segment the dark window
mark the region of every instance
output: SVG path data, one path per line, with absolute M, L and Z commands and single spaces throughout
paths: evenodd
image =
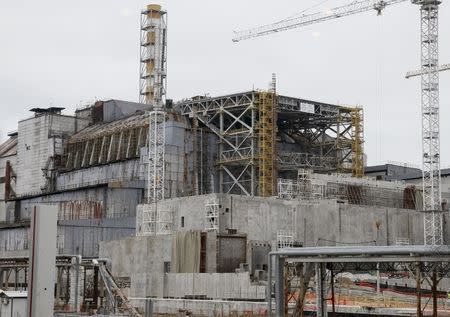
M 170 262 L 164 262 L 164 273 L 170 273 Z
M 185 220 L 183 215 L 181 218 L 181 227 L 183 228 L 185 225 Z

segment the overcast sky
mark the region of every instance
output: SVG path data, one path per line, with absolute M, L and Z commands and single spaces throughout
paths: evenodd
M 420 78 L 404 80 L 406 71 L 419 68 L 419 9 L 408 1 L 388 8 L 380 18 L 374 11 L 238 43 L 232 43 L 232 31 L 278 20 L 323 2 L 323 0 L 225 0 L 167 0 L 161 2 L 169 11 L 168 97 L 177 100 L 199 94 L 221 95 L 255 88 L 266 89 L 273 71 L 278 75 L 278 93 L 325 102 L 363 106 L 365 111 L 365 149 L 370 165 L 392 161 L 421 164 Z M 0 1 L 0 139 L 5 140 L 7 131 L 16 130 L 18 120 L 30 116 L 28 110 L 32 107 L 62 106 L 69 115 L 78 107 L 96 99 L 113 98 L 136 101 L 138 97 L 139 35 L 140 9 L 148 2 L 140 0 L 36 0 Z M 441 156 L 443 166 L 450 166 L 450 71 L 441 74 L 441 123 L 441 143 Z M 440 15 L 440 63 L 450 63 L 450 5 L 444 1 Z M 349 2 L 341 0 L 330 0 L 308 12 L 322 11 Z

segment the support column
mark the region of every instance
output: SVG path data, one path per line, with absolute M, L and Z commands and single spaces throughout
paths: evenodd
M 275 256 L 275 278 L 276 276 L 275 285 L 275 291 L 276 309 L 275 316 L 278 317 L 284 317 L 284 305 L 285 301 L 284 297 L 284 267 L 285 259 L 279 256 Z
M 272 315 L 272 257 L 270 254 L 268 257 L 268 278 L 266 292 L 266 299 L 268 303 L 268 316 L 271 317 Z
M 437 290 L 438 281 L 437 278 L 437 272 L 435 268 L 432 273 L 432 291 L 433 309 L 433 317 L 437 317 L 438 315 Z
M 418 317 L 422 317 L 421 298 L 421 267 L 419 262 L 417 263 L 416 264 L 415 276 L 416 278 L 416 316 Z
M 49 316 L 53 316 L 54 300 L 54 287 L 56 252 L 57 222 L 58 209 L 56 206 L 48 205 L 33 206 L 31 217 L 31 241 L 29 261 L 30 276 L 28 286 L 28 317 Z
M 316 265 L 315 263 L 316 275 L 316 299 L 317 313 L 317 317 L 326 317 L 328 316 L 327 311 L 327 301 L 326 294 L 327 296 L 326 285 L 326 271 L 325 264 L 323 263 L 317 263 Z
M 76 312 L 80 312 L 80 310 L 83 298 L 82 289 L 82 285 L 84 284 L 84 280 L 83 267 L 80 266 L 80 262 L 81 258 L 76 256 L 72 264 L 73 264 L 70 270 L 70 297 L 69 302 L 70 308 Z

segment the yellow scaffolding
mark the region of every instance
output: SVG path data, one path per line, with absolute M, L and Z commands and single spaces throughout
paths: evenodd
M 276 96 L 275 93 L 269 92 L 259 92 L 259 129 L 258 133 L 259 149 L 259 196 L 268 197 L 274 195 L 275 179 L 276 168 L 275 166 L 276 142 L 275 138 L 276 132 L 276 117 L 275 100 Z
M 364 138 L 363 109 L 358 107 L 350 109 L 351 120 L 352 124 L 352 172 L 354 177 L 364 177 L 364 150 L 363 146 L 364 142 Z

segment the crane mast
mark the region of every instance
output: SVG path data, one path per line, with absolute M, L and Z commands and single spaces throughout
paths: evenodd
M 443 225 L 441 201 L 441 183 L 440 160 L 439 101 L 439 62 L 438 39 L 438 12 L 441 1 L 431 0 L 414 0 L 411 2 L 420 6 L 421 20 L 421 93 L 422 115 L 423 179 L 423 200 L 424 222 L 424 239 L 426 245 L 438 245 L 443 244 Z
M 439 71 L 449 70 L 449 65 L 439 66 L 438 35 L 438 16 L 440 0 L 410 0 L 414 4 L 420 6 L 421 22 L 421 70 L 408 73 L 406 77 L 421 76 L 422 139 L 423 202 L 424 222 L 424 245 L 443 245 L 443 218 L 441 202 L 440 140 L 439 117 Z M 297 15 L 274 23 L 236 32 L 233 38 L 234 43 L 245 40 L 326 21 L 376 9 L 379 15 L 385 7 L 408 0 L 363 0 L 361 1 L 354 1 L 349 4 L 332 9 L 328 11 L 309 14 Z

